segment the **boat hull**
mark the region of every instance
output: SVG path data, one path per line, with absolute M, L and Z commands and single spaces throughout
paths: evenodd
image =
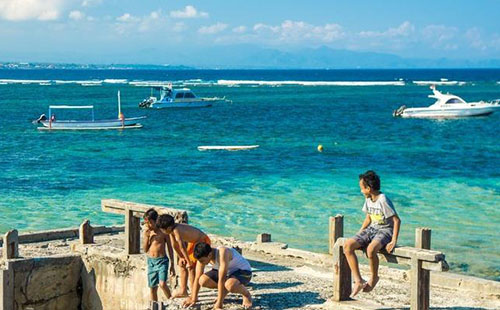
M 118 119 L 108 120 L 84 121 L 64 120 L 52 122 L 47 121 L 43 121 L 39 122 L 44 126 L 40 128 L 58 130 L 66 130 L 105 129 L 111 129 L 134 128 L 139 128 L 143 126 L 137 122 L 147 117 L 137 117 L 135 118 L 127 118 L 123 120 Z
M 157 109 L 163 109 L 167 108 L 172 109 L 180 109 L 199 108 L 211 107 L 213 102 L 208 102 L 199 100 L 201 101 L 181 102 L 160 102 L 152 103 L 150 107 L 150 108 Z
M 499 108 L 499 106 L 486 106 L 482 107 L 474 107 L 465 109 L 457 108 L 438 108 L 434 109 L 428 108 L 410 108 L 406 109 L 402 112 L 401 117 L 406 118 L 456 118 L 467 117 L 484 116 L 489 115 Z

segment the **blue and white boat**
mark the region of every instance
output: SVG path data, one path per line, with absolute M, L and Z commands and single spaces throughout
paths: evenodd
M 94 116 L 94 106 L 92 105 L 81 106 L 61 105 L 50 105 L 49 107 L 48 118 L 44 113 L 36 120 L 32 122 L 43 126 L 37 128 L 40 130 L 95 130 L 118 129 L 143 128 L 139 121 L 146 118 L 145 116 L 129 118 L 125 118 L 121 111 L 120 92 L 118 92 L 118 119 L 96 120 Z M 81 110 L 91 110 L 91 119 L 87 120 L 59 120 L 54 113 L 54 110 L 66 110 L 64 109 Z
M 435 103 L 428 107 L 414 108 L 408 108 L 404 105 L 393 112 L 393 117 L 414 118 L 455 118 L 462 117 L 485 116 L 491 114 L 495 111 L 500 109 L 500 104 L 499 100 L 488 102 L 481 101 L 477 102 L 468 102 L 457 96 L 449 93 L 444 94 L 437 90 L 433 84 L 430 88 L 431 88 L 434 94 L 427 97 L 436 99 Z
M 175 89 L 170 85 L 166 86 L 152 87 L 151 91 L 152 93 L 150 97 L 143 100 L 139 105 L 139 107 L 160 109 L 165 108 L 197 108 L 210 107 L 215 101 L 229 101 L 224 98 L 226 97 L 221 98 L 217 97 L 209 98 L 202 98 L 198 97 L 188 88 L 181 88 Z M 153 95 L 153 90 L 159 91 L 159 98 Z

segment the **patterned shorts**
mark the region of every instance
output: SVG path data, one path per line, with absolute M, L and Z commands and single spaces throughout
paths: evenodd
M 356 242 L 360 244 L 362 249 L 366 248 L 373 240 L 377 240 L 381 243 L 383 248 L 392 240 L 393 232 L 393 228 L 376 228 L 369 226 L 359 233 L 354 236 L 353 238 Z

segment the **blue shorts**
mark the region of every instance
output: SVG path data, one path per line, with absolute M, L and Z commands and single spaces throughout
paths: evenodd
M 147 264 L 148 286 L 152 288 L 159 286 L 159 281 L 166 282 L 167 278 L 169 264 L 169 260 L 167 256 L 155 258 L 147 256 Z
M 383 249 L 392 239 L 393 233 L 393 228 L 379 228 L 379 229 L 369 226 L 362 231 L 354 236 L 353 238 L 361 247 L 361 249 L 365 249 L 373 240 L 378 240 L 381 244 Z
M 249 284 L 252 277 L 252 271 L 239 269 L 229 274 L 227 278 L 234 278 L 238 280 L 242 285 L 247 285 Z M 213 269 L 205 273 L 206 277 L 207 276 L 215 282 L 218 283 L 218 278 L 219 270 Z

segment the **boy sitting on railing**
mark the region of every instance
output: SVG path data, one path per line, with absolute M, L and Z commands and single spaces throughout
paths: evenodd
M 391 201 L 380 190 L 380 178 L 375 172 L 370 170 L 359 176 L 359 185 L 362 193 L 366 198 L 362 211 L 367 214 L 359 232 L 353 238 L 349 238 L 344 245 L 344 253 L 346 257 L 354 279 L 354 285 L 351 296 L 352 298 L 361 291 L 370 292 L 376 285 L 379 280 L 378 273 L 379 261 L 378 256 L 378 252 L 385 247 L 389 253 L 393 250 L 396 244 L 400 228 L 400 220 Z M 370 270 L 372 275 L 368 283 L 362 279 L 359 269 L 358 261 L 355 252 L 358 248 L 365 250 L 369 260 Z

